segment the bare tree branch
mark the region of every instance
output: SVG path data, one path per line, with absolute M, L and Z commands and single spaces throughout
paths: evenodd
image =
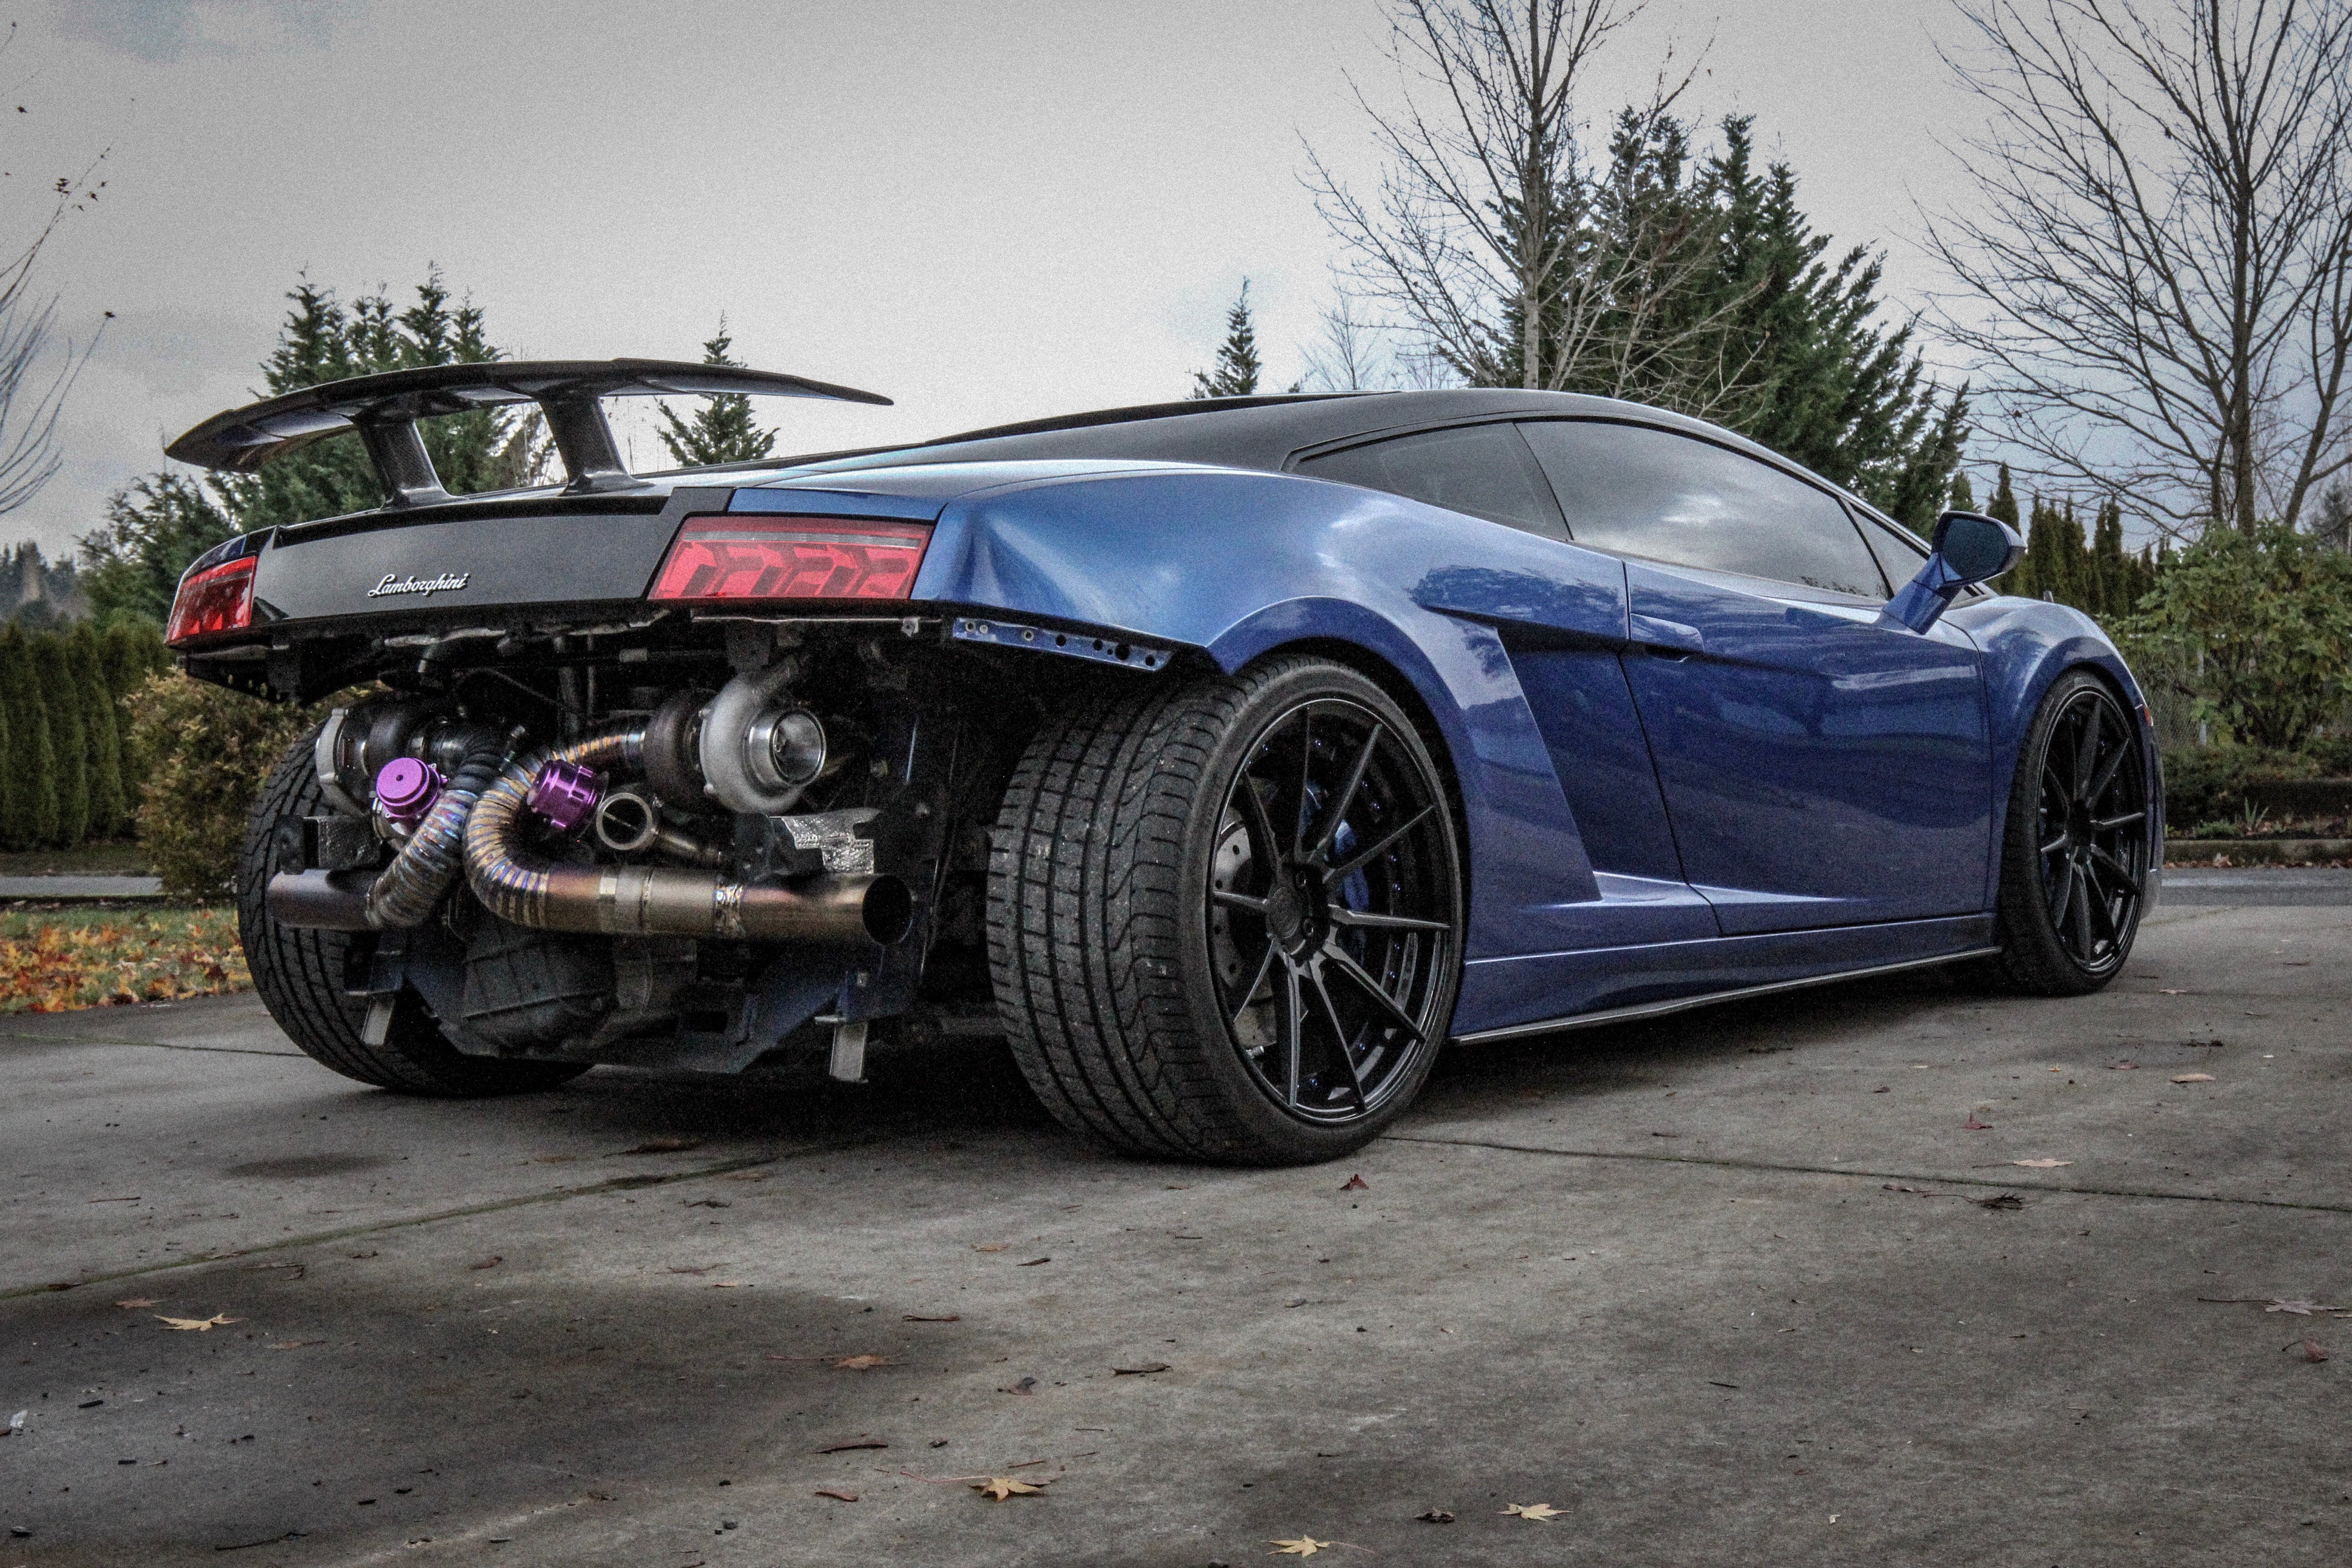
M 2346 0 L 1958 0 L 1974 35 L 1972 48 L 1946 59 L 1992 109 L 1991 129 L 1958 147 L 1976 187 L 1973 206 L 1929 219 L 1928 246 L 1958 285 L 1940 303 L 1941 331 L 1974 355 L 1991 422 L 2057 481 L 2083 481 L 2132 501 L 2170 531 L 2193 531 L 2210 519 L 2249 530 L 2265 515 L 2294 524 L 2320 485 L 2352 461 L 2352 426 L 2344 398 L 2352 342 L 2352 5 Z

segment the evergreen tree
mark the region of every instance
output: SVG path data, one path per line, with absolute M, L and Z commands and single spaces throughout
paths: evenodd
M 41 700 L 47 716 L 57 787 L 58 810 L 47 845 L 60 848 L 75 847 L 88 837 L 90 822 L 87 727 L 83 719 L 83 693 L 74 674 L 62 635 L 46 634 L 29 638 Z
M 1977 509 L 1973 489 L 1966 472 L 1955 469 L 1948 497 L 1948 510 L 1974 512 Z
M 106 522 L 81 540 L 83 584 L 99 611 L 124 610 L 161 621 L 181 573 L 202 551 L 236 532 L 376 507 L 383 494 L 359 440 L 341 438 L 319 442 L 283 456 L 256 476 L 207 475 L 195 481 L 167 470 L 135 481 L 110 500 Z M 438 270 L 432 268 L 405 310 L 380 290 L 345 304 L 332 291 L 302 280 L 291 292 L 276 346 L 261 365 L 267 393 L 273 395 L 335 379 L 425 365 L 496 361 L 502 353 L 487 340 L 483 312 L 469 302 L 453 306 Z M 545 458 L 536 426 L 495 408 L 420 420 L 419 429 L 445 487 L 458 495 L 525 482 Z
M 1986 514 L 2007 523 L 2013 529 L 2021 529 L 2020 510 L 2012 486 L 2011 472 L 2005 461 L 2000 467 L 1996 493 L 1986 510 Z
M 14 782 L 13 816 L 0 826 L 0 840 L 10 849 L 22 850 L 46 846 L 56 837 L 58 819 L 57 764 L 30 638 L 14 625 L 0 628 L 0 704 L 8 709 L 10 752 L 6 764 Z
M 1249 281 L 1244 278 L 1241 291 L 1227 315 L 1227 335 L 1218 350 L 1213 369 L 1195 373 L 1195 388 L 1188 396 L 1194 399 L 1255 395 L 1257 391 L 1264 365 L 1256 349 L 1254 320 L 1249 302 Z
M 94 837 L 111 837 L 121 832 L 128 819 L 115 701 L 104 676 L 101 638 L 89 622 L 82 622 L 65 637 L 66 653 L 79 693 L 78 705 L 85 731 L 86 772 L 89 802 L 88 834 Z
M 703 405 L 691 421 L 681 419 L 665 402 L 658 410 L 666 426 L 658 434 L 675 461 L 683 468 L 760 460 L 771 457 L 777 434 L 772 429 L 763 429 L 752 420 L 751 400 L 746 395 L 724 394 L 706 395 Z M 717 335 L 704 343 L 702 364 L 740 367 L 741 363 L 728 356 L 732 343 L 722 314 Z
M 117 730 L 124 813 L 119 831 L 131 832 L 142 802 L 148 765 L 141 752 L 125 699 L 149 679 L 170 667 L 170 658 L 161 640 L 159 626 L 131 615 L 115 617 L 102 633 L 102 666 Z

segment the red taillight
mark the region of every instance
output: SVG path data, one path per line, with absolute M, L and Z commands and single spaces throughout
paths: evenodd
M 908 596 L 930 532 L 924 525 L 884 521 L 737 515 L 688 518 L 657 574 L 648 597 L 670 602 L 805 599 L 902 599 Z
M 258 557 L 248 556 L 201 571 L 184 581 L 177 590 L 168 622 L 164 641 L 174 647 L 197 638 L 243 629 L 251 624 L 253 580 Z

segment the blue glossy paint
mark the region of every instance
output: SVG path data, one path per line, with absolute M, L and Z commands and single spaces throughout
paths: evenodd
M 1920 635 L 1882 622 L 1874 607 L 1781 598 L 1756 580 L 1720 578 L 1635 562 L 1627 568 L 1637 642 L 1644 618 L 1677 627 L 1624 662 L 1657 764 L 1685 877 L 1713 902 L 1727 935 L 1951 915 L 1979 910 L 1991 851 L 1988 736 L 1978 649 L 1956 630 Z
M 2019 746 L 2039 699 L 2066 668 L 2095 666 L 2137 705 L 2137 689 L 2097 627 L 2071 610 L 2025 600 L 1963 599 L 1924 637 L 1864 606 L 1622 560 L 1398 498 L 1288 475 L 1152 463 L 1028 462 L 857 468 L 784 475 L 736 491 L 734 509 L 933 519 L 916 600 L 1176 647 L 1228 671 L 1294 645 L 1340 650 L 1391 672 L 1427 710 L 1459 787 L 1470 882 L 1469 961 L 1454 1027 L 1461 1035 L 1612 1006 L 1980 950 L 1989 942 L 2002 811 Z

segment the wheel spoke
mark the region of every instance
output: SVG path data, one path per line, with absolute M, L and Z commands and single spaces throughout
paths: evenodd
M 1368 1108 L 1363 1083 L 1349 1047 L 1349 1037 L 1320 970 L 1318 965 L 1311 977 L 1326 1019 L 1331 1028 L 1340 1060 L 1347 1069 L 1359 1111 Z
M 2086 705 L 2074 752 L 2074 784 L 2077 794 L 2092 775 L 2095 763 L 2104 712 L 2104 707 L 2095 700 Z
M 2112 817 L 2093 819 L 2092 826 L 2095 831 L 2107 832 L 2132 826 L 2143 822 L 2147 815 L 2144 809 Z
M 2117 939 L 2117 929 L 2106 894 L 2096 887 L 2095 878 L 2086 874 L 2086 895 L 2084 901 L 2090 920 L 2102 938 L 2111 946 Z
M 2063 922 L 2072 900 L 2075 876 L 2074 863 L 2071 857 L 2062 861 L 2063 876 L 2048 899 L 2047 912 L 2053 926 Z
M 1335 924 L 1351 928 L 1374 930 L 1419 931 L 1450 934 L 1452 928 L 1448 922 L 1418 918 L 1354 910 L 1335 903 L 1328 911 L 1328 917 Z
M 1361 747 L 1351 763 L 1345 781 L 1335 802 L 1327 810 L 1312 846 L 1303 852 L 1301 859 L 1312 861 L 1319 858 L 1328 851 L 1362 783 L 1378 745 L 1384 735 L 1383 726 L 1376 721 L 1368 732 Z
M 2129 754 L 2130 741 L 2126 739 L 2115 747 L 2099 765 L 2089 786 L 2080 797 L 2081 803 L 2086 806 L 2094 805 L 2106 792 Z
M 1328 886 L 1343 881 L 1387 851 L 1436 811 L 1436 804 L 1433 802 L 1420 809 L 1370 847 L 1360 850 L 1341 865 L 1326 870 L 1323 879 Z
M 1297 802 L 1296 809 L 1291 849 L 1294 856 L 1302 858 L 1307 829 L 1307 818 L 1311 800 L 1309 788 L 1313 761 L 1312 729 L 1312 711 L 1308 710 L 1300 711 L 1301 751 Z
M 1283 856 L 1272 819 L 1254 776 L 1244 770 L 1236 782 L 1236 790 L 1244 801 L 1245 825 L 1250 835 L 1260 842 L 1253 846 L 1262 857 L 1265 867 L 1271 876 L 1280 865 Z
M 1416 1042 L 1423 1037 L 1423 1032 L 1418 1022 L 1344 951 L 1334 946 L 1328 946 L 1321 951 L 1321 958 L 1355 984 Z
M 1245 988 L 1241 991 L 1238 1002 L 1234 1005 L 1228 1023 L 1238 1033 L 1242 1017 L 1254 1004 L 1259 988 L 1264 984 L 1269 971 L 1276 962 L 1277 949 L 1273 938 L 1269 935 L 1258 963 Z
M 2090 917 L 2090 889 L 2088 874 L 2075 874 L 2075 862 L 2070 860 L 2070 886 L 2072 889 L 2069 910 L 2077 943 L 2077 956 L 2084 962 L 2089 962 L 2093 952 L 2094 943 Z
M 2040 846 L 2038 853 L 2044 856 L 2055 853 L 2065 847 L 2067 840 L 2067 835 L 2063 830 L 2055 837 Z
M 1305 1014 L 1297 971 L 1286 963 L 1277 992 L 1281 1019 L 1279 1033 L 1286 1037 L 1288 1048 L 1286 1065 L 1285 1102 L 1293 1109 L 1298 1108 L 1301 1076 Z
M 1223 906 L 1243 910 L 1264 918 L 1267 903 L 1265 899 L 1236 893 L 1227 889 L 1218 889 L 1212 891 L 1213 901 Z
M 2142 896 L 2141 883 L 2122 860 L 2105 849 L 2093 845 L 2088 851 L 2092 860 L 2105 868 L 2119 880 L 2134 898 Z

